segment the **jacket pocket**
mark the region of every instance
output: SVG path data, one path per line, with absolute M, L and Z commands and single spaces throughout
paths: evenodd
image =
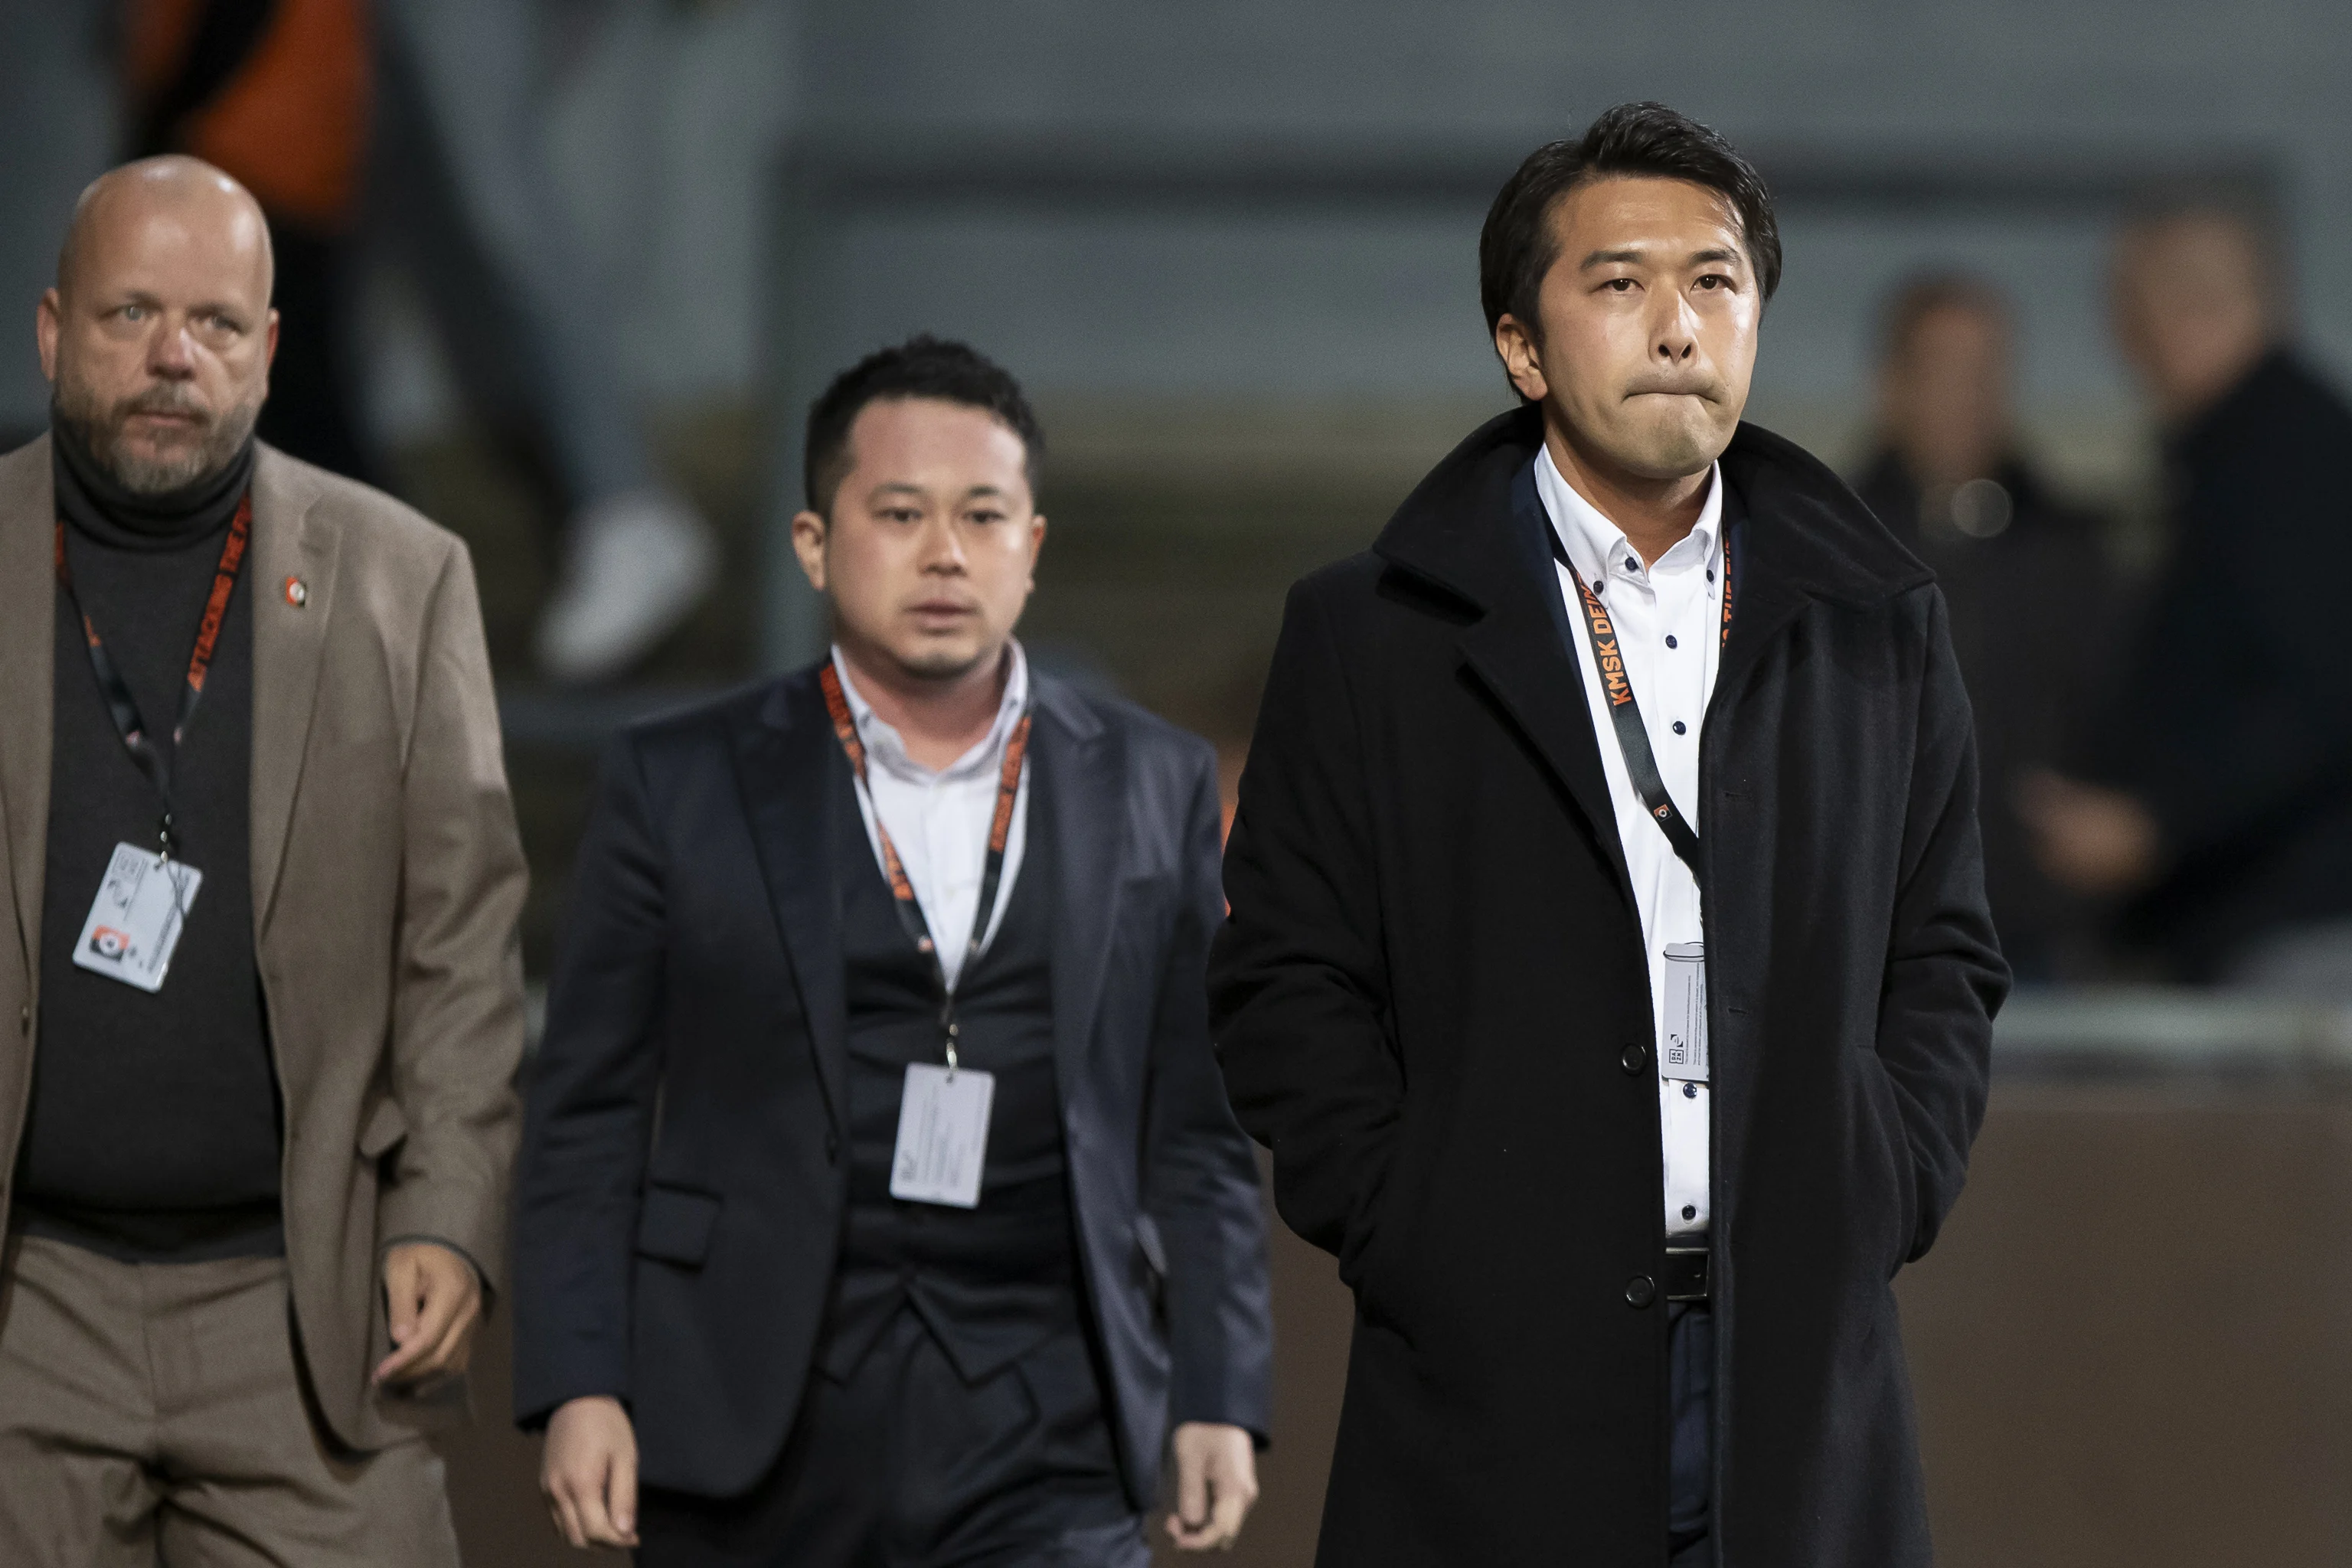
M 361 1157 L 371 1162 L 379 1161 L 401 1144 L 409 1135 L 409 1124 L 397 1101 L 388 1097 L 377 1101 L 362 1121 L 357 1141 L 357 1152 Z
M 635 1248 L 639 1255 L 689 1268 L 699 1268 L 707 1258 L 722 1200 L 714 1194 L 652 1184 L 645 1192 Z
M 1918 1234 L 1917 1181 L 1897 1091 L 1889 1074 L 1874 1053 L 1865 1053 L 1857 1065 L 1864 1079 L 1864 1091 L 1881 1151 L 1890 1172 L 1896 1230 L 1885 1269 L 1889 1279 L 1909 1260 Z

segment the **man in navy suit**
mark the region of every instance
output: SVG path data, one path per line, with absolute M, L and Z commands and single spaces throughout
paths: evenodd
M 1218 789 L 1209 748 L 1137 710 L 1034 671 L 1013 637 L 1046 528 L 1033 501 L 1041 433 L 1013 379 L 966 347 L 920 337 L 851 368 L 814 405 L 808 426 L 808 506 L 793 525 L 801 563 L 831 605 L 836 641 L 825 661 L 782 680 L 630 729 L 611 751 L 583 847 L 528 1113 L 517 1240 L 517 1415 L 549 1431 L 542 1480 L 559 1528 L 574 1544 L 636 1545 L 645 1564 L 1140 1565 L 1163 1458 L 1175 1474 L 1170 1535 L 1192 1550 L 1230 1544 L 1255 1493 L 1255 1450 L 1267 1428 L 1270 1338 L 1262 1211 L 1254 1154 L 1227 1106 L 1207 1035 L 1206 946 L 1221 914 Z

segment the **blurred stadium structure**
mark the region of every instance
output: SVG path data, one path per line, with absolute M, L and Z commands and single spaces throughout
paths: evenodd
M 1487 199 L 1520 154 L 1619 100 L 1658 97 L 1716 125 L 1758 157 L 1781 199 L 1787 278 L 1768 318 L 1753 416 L 1842 463 L 1861 456 L 1876 303 L 1920 267 L 1965 268 L 2000 284 L 2017 306 L 2025 446 L 2071 494 L 2116 518 L 2127 553 L 2152 548 L 2153 446 L 2106 334 L 2104 251 L 2116 214 L 2148 189 L 2196 184 L 2271 206 L 2291 244 L 2306 343 L 2340 376 L 2352 351 L 2352 7 L 2303 0 L 2220 6 L 2180 0 L 1696 0 L 1674 7 L 1396 0 L 541 0 L 553 43 L 543 116 L 563 201 L 610 294 L 623 370 L 679 481 L 729 536 L 728 585 L 630 688 L 560 697 L 532 685 L 526 650 L 548 568 L 540 498 L 468 426 L 421 314 L 395 275 L 370 292 L 370 416 L 404 489 L 474 543 L 502 673 L 517 791 L 538 876 L 529 951 L 542 968 L 595 740 L 625 713 L 812 655 L 823 637 L 781 534 L 797 500 L 799 411 L 834 368 L 915 329 L 968 337 L 1026 379 L 1046 416 L 1052 536 L 1028 632 L 1037 647 L 1230 744 L 1244 734 L 1288 581 L 1363 544 L 1422 469 L 1505 398 L 1476 308 L 1475 237 Z M 1904 1284 L 1945 1560 L 1958 1565 L 2352 1562 L 2352 1106 L 2342 1016 L 2164 994 L 2028 999 L 2011 1016 L 1975 1188 L 1939 1252 Z M 0 347 L 0 429 L 29 435 L 46 417 L 29 321 L 72 196 L 118 144 L 103 0 L 0 0 L 0 285 L 21 334 Z M 1322 1259 L 1283 1241 L 1284 1424 L 1245 1563 L 1306 1561 L 1348 1317 Z M 551 1562 L 521 1446 L 501 1436 L 493 1388 L 459 1475 L 478 1561 Z

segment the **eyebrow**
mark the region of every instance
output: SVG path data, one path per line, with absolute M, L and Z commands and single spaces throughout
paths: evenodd
M 1580 269 L 1614 263 L 1637 264 L 1647 258 L 1649 253 L 1639 247 L 1596 250 L 1589 254 L 1580 264 Z M 1743 254 L 1736 247 L 1714 247 L 1692 253 L 1687 259 L 1689 264 L 1738 262 Z

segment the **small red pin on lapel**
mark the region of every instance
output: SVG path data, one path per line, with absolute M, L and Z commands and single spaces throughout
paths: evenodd
M 309 595 L 307 586 L 299 577 L 289 576 L 285 580 L 284 592 L 287 602 L 291 605 L 299 608 L 306 605 Z

